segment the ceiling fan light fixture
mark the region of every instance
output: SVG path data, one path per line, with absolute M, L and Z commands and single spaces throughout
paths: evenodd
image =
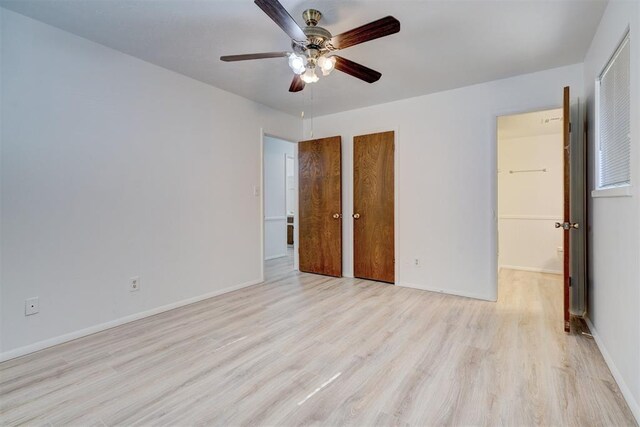
M 317 75 L 315 73 L 315 69 L 311 68 L 307 68 L 307 70 L 301 75 L 301 79 L 306 83 L 314 83 L 318 81 L 319 79 Z
M 332 56 L 326 57 L 328 56 L 321 56 L 318 60 L 318 65 L 321 69 L 324 76 L 329 75 L 333 70 L 335 66 L 336 59 Z
M 221 56 L 220 60 L 227 62 L 244 61 L 259 59 L 280 58 L 286 57 L 290 68 L 295 74 L 289 88 L 289 92 L 298 92 L 304 89 L 305 84 L 318 82 L 320 73 L 316 74 L 316 66 L 323 76 L 327 76 L 335 69 L 368 83 L 373 83 L 379 80 L 383 74 L 377 71 L 340 56 L 332 56 L 335 51 L 394 34 L 400 32 L 400 22 L 392 16 L 387 16 L 334 36 L 327 29 L 317 26 L 323 14 L 315 9 L 308 9 L 303 12 L 303 18 L 307 26 L 302 29 L 278 0 L 254 0 L 255 4 L 276 24 L 291 38 L 291 50 L 287 51 Z
M 299 75 L 305 72 L 306 68 L 306 58 L 296 55 L 294 52 L 289 55 L 288 63 L 293 72 Z

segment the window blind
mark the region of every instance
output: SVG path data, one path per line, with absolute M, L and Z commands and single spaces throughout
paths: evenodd
M 604 188 L 630 184 L 630 58 L 629 37 L 627 36 L 621 44 L 600 77 L 599 96 L 599 187 Z

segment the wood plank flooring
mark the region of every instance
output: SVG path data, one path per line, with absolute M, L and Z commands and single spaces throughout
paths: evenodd
M 289 274 L 293 272 L 294 266 L 294 251 L 293 247 L 287 247 L 287 256 L 274 259 L 265 262 L 265 278 L 272 280 Z
M 579 335 L 565 335 L 562 329 L 562 284 L 559 276 L 503 270 L 497 304 L 361 280 L 332 278 L 295 272 L 275 267 L 267 269 L 269 279 L 264 283 L 135 322 L 0 364 L 0 424 L 5 425 L 349 425 L 636 425 L 593 340 Z

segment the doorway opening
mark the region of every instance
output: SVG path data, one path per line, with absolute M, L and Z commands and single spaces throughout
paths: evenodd
M 563 230 L 555 227 L 556 223 L 563 222 L 564 195 L 563 118 L 563 108 L 558 108 L 497 117 L 498 245 L 498 265 L 499 299 L 510 305 L 509 296 L 514 286 L 528 286 L 533 293 L 544 293 L 550 297 L 550 303 L 561 307 L 563 303 L 563 265 L 564 253 Z
M 265 280 L 269 280 L 284 276 L 294 271 L 294 255 L 297 244 L 295 236 L 295 231 L 297 204 L 297 188 L 295 156 L 296 152 L 296 144 L 286 140 L 264 134 L 263 141 L 263 155 L 264 245 L 264 274 Z

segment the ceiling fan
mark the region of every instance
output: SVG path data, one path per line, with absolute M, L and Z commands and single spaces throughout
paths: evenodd
M 336 69 L 366 82 L 372 83 L 380 79 L 381 73 L 337 55 L 332 54 L 337 51 L 365 42 L 396 33 L 400 31 L 400 22 L 392 16 L 388 16 L 335 36 L 324 28 L 317 26 L 322 16 L 320 11 L 313 9 L 305 10 L 302 16 L 307 26 L 302 29 L 281 4 L 276 0 L 254 0 L 255 4 L 259 7 L 282 29 L 291 37 L 293 52 L 272 52 L 249 54 L 221 56 L 221 60 L 227 62 L 271 58 L 288 57 L 289 66 L 295 74 L 289 89 L 290 93 L 303 90 L 306 83 L 316 83 L 320 78 L 315 74 L 318 67 L 324 76 L 330 74 L 332 70 Z

